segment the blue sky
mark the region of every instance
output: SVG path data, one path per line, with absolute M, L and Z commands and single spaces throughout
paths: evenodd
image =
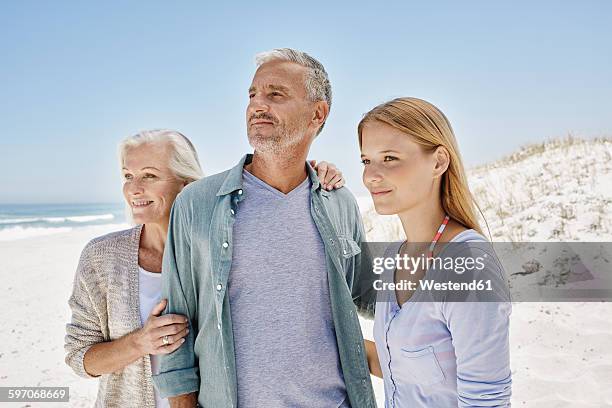
M 0 3 L 0 124 L 0 203 L 114 202 L 122 200 L 115 145 L 125 136 L 150 128 L 174 128 L 186 134 L 196 144 L 206 173 L 213 174 L 232 166 L 250 148 L 247 142 L 244 116 L 248 87 L 254 71 L 253 54 L 270 48 L 291 47 L 309 52 L 325 65 L 333 85 L 334 101 L 326 128 L 313 145 L 311 158 L 331 160 L 343 169 L 351 191 L 363 193 L 356 128 L 361 115 L 377 104 L 396 96 L 414 96 L 430 100 L 445 112 L 453 124 L 466 164 L 471 165 L 494 161 L 522 145 L 572 133 L 586 137 L 612 135 L 612 26 L 610 21 L 612 3 L 606 1 L 556 2 L 551 1 L 519 2 L 368 2 L 309 1 L 290 5 L 286 2 L 233 2 L 227 5 L 204 2 L 131 1 L 127 2 L 7 1 Z

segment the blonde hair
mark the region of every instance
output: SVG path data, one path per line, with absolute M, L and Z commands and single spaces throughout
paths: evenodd
M 467 227 L 473 229 L 481 234 L 483 233 L 476 214 L 476 209 L 480 210 L 469 189 L 466 175 L 454 133 L 448 119 L 439 109 L 429 102 L 416 98 L 404 97 L 394 99 L 377 106 L 364 115 L 358 126 L 358 138 L 361 147 L 363 127 L 369 122 L 378 121 L 391 126 L 401 131 L 409 136 L 427 151 L 432 151 L 441 146 L 445 147 L 449 154 L 449 166 L 441 178 L 440 193 L 441 205 L 446 213 L 453 219 Z

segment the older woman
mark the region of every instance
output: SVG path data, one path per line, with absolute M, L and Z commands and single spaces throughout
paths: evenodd
M 124 182 L 123 193 L 136 227 L 93 239 L 83 250 L 75 276 L 73 290 L 69 303 L 72 313 L 71 321 L 66 327 L 65 348 L 67 353 L 66 362 L 76 373 L 85 378 L 100 378 L 96 406 L 168 407 L 168 401 L 159 397 L 152 384 L 152 375 L 157 373 L 159 355 L 171 353 L 181 346 L 189 330 L 185 316 L 170 314 L 160 316 L 166 305 L 166 300 L 161 298 L 161 266 L 171 207 L 178 193 L 189 183 L 203 177 L 196 151 L 190 141 L 178 132 L 161 130 L 143 132 L 124 140 L 119 147 L 120 160 Z M 325 189 L 340 188 L 344 183 L 341 173 L 332 165 L 322 162 L 316 168 Z

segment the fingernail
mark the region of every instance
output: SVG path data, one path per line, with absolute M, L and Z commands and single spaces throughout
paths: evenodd
M 180 340 L 181 342 L 182 343 L 186 340 L 183 338 Z

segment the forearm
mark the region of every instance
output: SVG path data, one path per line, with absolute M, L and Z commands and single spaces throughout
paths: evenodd
M 190 394 L 185 394 L 173 397 L 169 397 L 168 400 L 171 408 L 193 408 L 197 406 L 197 393 L 188 393 Z
M 111 341 L 94 344 L 85 354 L 83 364 L 87 372 L 91 375 L 98 376 L 104 374 L 108 374 L 119 371 L 140 358 L 144 355 L 139 348 L 134 340 L 135 331 L 118 339 Z
M 380 378 L 384 377 L 383 376 L 382 371 L 378 357 L 376 348 L 375 343 L 369 340 L 364 340 L 367 358 L 367 360 L 371 374 Z

